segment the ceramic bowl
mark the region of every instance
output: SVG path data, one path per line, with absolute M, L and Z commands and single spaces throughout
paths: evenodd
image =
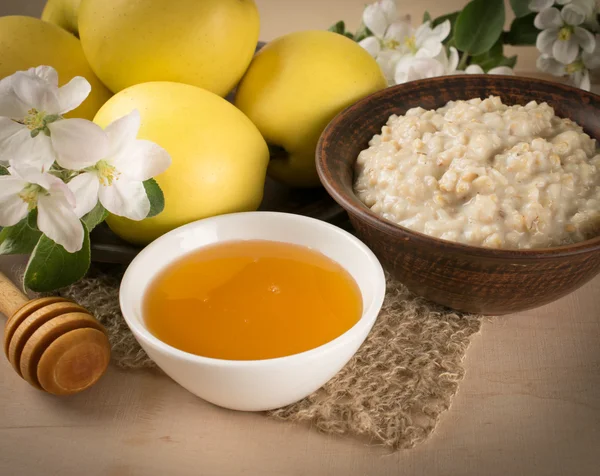
M 600 236 L 573 245 L 533 250 L 500 250 L 459 244 L 431 237 L 397 225 L 374 214 L 353 193 L 353 167 L 359 152 L 368 147 L 368 141 L 379 132 L 391 114 L 404 114 L 408 109 L 418 106 L 428 109 L 441 107 L 451 100 L 499 95 L 504 103 L 524 105 L 530 101 L 546 102 L 553 107 L 558 116 L 569 118 L 581 125 L 592 138 L 600 139 L 600 96 L 578 89 L 553 82 L 508 76 L 482 75 L 464 75 L 440 77 L 406 83 L 380 91 L 347 108 L 332 120 L 322 135 L 317 148 L 317 167 L 321 181 L 332 197 L 346 210 L 359 237 L 373 250 L 387 270 L 414 292 L 430 300 L 457 310 L 494 315 L 506 314 L 533 308 L 549 303 L 576 290 L 600 272 Z
M 295 402 L 309 395 L 328 381 L 346 364 L 366 338 L 374 323 L 382 305 L 385 293 L 385 278 L 381 265 L 369 248 L 348 232 L 322 221 L 298 215 L 272 212 L 245 212 L 218 216 L 194 222 L 178 228 L 162 236 L 143 249 L 133 260 L 126 271 L 120 287 L 120 304 L 124 318 L 136 339 L 152 360 L 175 381 L 194 394 L 214 404 L 235 410 L 256 411 L 278 408 Z M 285 357 L 264 360 L 242 361 L 223 360 L 194 355 L 169 346 L 150 333 L 146 327 L 142 311 L 144 295 L 155 275 L 179 257 L 205 246 L 229 241 L 263 239 L 303 245 L 319 251 L 340 264 L 350 273 L 359 286 L 363 301 L 363 314 L 355 325 L 336 339 L 314 349 Z

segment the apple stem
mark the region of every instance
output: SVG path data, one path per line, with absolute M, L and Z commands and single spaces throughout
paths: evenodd
M 278 160 L 285 159 L 287 158 L 289 154 L 288 153 L 283 147 L 269 144 L 268 147 L 269 148 L 270 160 Z

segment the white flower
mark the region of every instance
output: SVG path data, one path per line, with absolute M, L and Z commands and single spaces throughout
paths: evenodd
M 74 210 L 75 198 L 68 186 L 58 178 L 49 174 L 42 173 L 35 169 L 30 167 L 19 169 L 9 167 L 9 175 L 0 176 L 0 226 L 13 226 L 27 216 L 29 211 L 37 207 L 37 225 L 40 231 L 55 242 L 63 246 L 67 252 L 73 253 L 81 249 L 84 235 L 83 227 Z
M 590 52 L 594 50 L 595 44 L 594 36 L 587 30 L 579 26 L 585 19 L 584 13 L 576 6 L 569 4 L 560 11 L 556 8 L 547 8 L 539 12 L 536 16 L 534 22 L 535 27 L 543 31 L 537 37 L 536 46 L 544 55 L 552 56 L 564 64 L 570 64 L 578 57 L 580 45 L 585 52 Z
M 506 66 L 498 66 L 488 70 L 487 74 L 508 75 L 514 75 L 514 71 L 510 67 Z M 467 74 L 485 74 L 485 73 L 481 66 L 476 64 L 472 64 L 467 67 L 464 72 Z
M 410 25 L 408 22 L 408 17 L 400 18 L 397 11 L 395 0 L 380 0 L 372 4 L 366 6 L 363 15 L 363 23 L 373 34 L 373 36 L 367 37 L 358 43 L 376 59 L 382 49 L 395 49 L 411 29 Z
M 78 107 L 89 94 L 91 87 L 84 77 L 75 77 L 67 84 L 59 88 L 57 71 L 45 65 L 25 71 L 20 71 L 0 81 L 0 162 L 20 165 L 27 164 L 35 167 L 42 171 L 47 171 L 56 160 L 63 168 L 71 168 L 74 163 L 95 163 L 105 152 L 107 144 L 105 135 L 101 128 L 89 121 L 82 119 L 63 119 L 61 115 Z
M 600 51 L 595 51 L 591 53 L 583 53 L 580 59 L 568 65 L 564 65 L 548 55 L 541 55 L 538 59 L 536 65 L 540 70 L 559 77 L 568 75 L 572 84 L 582 89 L 589 91 L 591 87 L 590 76 L 589 71 L 600 67 Z M 596 49 L 600 50 L 598 47 Z
M 434 58 L 419 58 L 411 56 L 403 56 L 396 64 L 394 77 L 396 84 L 400 84 L 411 81 L 445 75 L 444 65 L 438 60 Z
M 93 209 L 99 199 L 101 203 L 110 213 L 136 220 L 143 220 L 150 212 L 150 203 L 144 187 L 143 182 L 165 171 L 171 163 L 170 155 L 161 147 L 150 141 L 136 139 L 140 126 L 140 114 L 135 110 L 110 124 L 105 129 L 109 143 L 108 153 L 91 166 L 85 168 L 83 173 L 72 179 L 68 184 L 76 198 L 76 214 L 81 217 Z
M 529 10 L 533 12 L 539 12 L 548 8 L 552 7 L 553 3 L 554 5 L 554 0 L 532 0 L 529 4 Z

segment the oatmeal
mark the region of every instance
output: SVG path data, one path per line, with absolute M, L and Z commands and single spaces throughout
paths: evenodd
M 550 247 L 582 241 L 600 232 L 600 155 L 596 148 L 596 141 L 585 134 L 580 126 L 571 120 L 559 118 L 548 104 L 533 101 L 523 106 L 506 106 L 499 97 L 491 96 L 485 100 L 452 101 L 437 110 L 412 108 L 403 116 L 392 115 L 380 134 L 373 136 L 368 148 L 359 154 L 356 164 L 354 189 L 359 199 L 374 212 L 386 219 L 413 230 L 446 240 L 485 247 L 522 249 Z

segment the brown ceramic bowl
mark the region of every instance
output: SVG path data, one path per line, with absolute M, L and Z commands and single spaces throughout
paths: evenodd
M 499 250 L 460 244 L 431 237 L 397 225 L 374 214 L 353 193 L 353 167 L 359 152 L 367 147 L 368 141 L 380 130 L 391 114 L 403 114 L 412 107 L 420 106 L 426 109 L 439 108 L 451 100 L 499 95 L 506 104 L 525 104 L 530 101 L 546 102 L 553 107 L 558 116 L 570 118 L 580 124 L 591 137 L 600 140 L 600 96 L 553 82 L 508 76 L 484 75 L 466 75 L 441 77 L 407 83 L 382 90 L 354 104 L 335 117 L 322 134 L 317 149 L 317 167 L 321 181 L 330 194 L 347 212 L 358 235 L 374 252 L 388 271 L 415 293 L 440 304 L 462 311 L 498 315 L 531 309 L 553 301 L 574 291 L 600 272 L 600 236 L 572 245 L 536 250 Z

